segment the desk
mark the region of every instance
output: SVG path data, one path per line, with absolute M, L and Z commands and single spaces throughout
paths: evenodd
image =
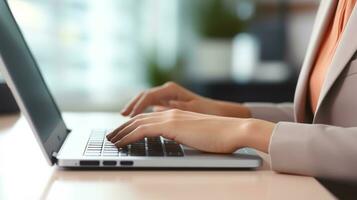
M 109 171 L 101 170 L 66 170 L 56 167 L 50 167 L 45 160 L 24 117 L 18 115 L 0 116 L 0 199 L 67 199 L 123 199 L 127 200 L 138 199 L 218 199 L 335 199 L 315 178 L 299 176 L 278 174 L 270 170 L 268 156 L 260 153 L 264 160 L 263 166 L 256 171 L 243 171 L 235 170 L 231 171 L 213 170 L 145 170 L 127 171 L 113 170 Z M 113 113 L 64 113 L 64 119 L 69 127 L 73 124 L 80 123 L 97 126 L 95 128 L 111 128 L 120 123 L 120 115 Z

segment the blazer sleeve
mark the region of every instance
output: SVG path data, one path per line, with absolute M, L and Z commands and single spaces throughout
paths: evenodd
M 318 124 L 306 124 L 286 122 L 279 122 L 274 129 L 269 148 L 269 153 L 271 157 L 271 165 L 272 169 L 279 172 L 296 174 L 336 179 L 350 180 L 357 181 L 357 127 L 347 128 Z
M 277 123 L 277 122 L 284 121 L 293 122 L 294 120 L 294 114 L 293 103 L 281 103 L 277 104 L 271 103 L 245 103 L 244 105 L 248 107 L 250 110 L 252 117 L 253 118 L 260 119 Z

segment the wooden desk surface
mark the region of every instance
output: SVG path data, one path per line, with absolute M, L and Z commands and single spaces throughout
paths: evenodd
M 269 167 L 269 156 L 261 154 L 264 160 L 264 165 L 256 171 L 191 170 L 135 170 L 127 171 L 113 170 L 109 171 L 101 170 L 66 170 L 49 166 L 43 156 L 25 119 L 17 115 L 0 116 L 0 199 L 89 199 L 123 199 L 127 200 L 138 199 L 256 199 L 335 199 L 330 193 L 313 178 L 309 177 L 279 174 L 271 171 Z M 68 125 L 79 123 L 97 126 L 92 128 L 102 128 L 113 127 L 120 122 L 119 114 L 107 113 L 65 113 L 64 117 Z M 118 121 L 113 121 L 113 115 L 118 117 Z

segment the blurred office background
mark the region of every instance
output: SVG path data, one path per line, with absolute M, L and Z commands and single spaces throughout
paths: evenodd
M 275 102 L 292 101 L 297 78 L 305 53 L 319 1 L 313 0 L 103 0 L 8 0 L 11 8 L 39 65 L 52 92 L 61 108 L 67 111 L 118 111 L 130 99 L 140 91 L 151 86 L 159 85 L 169 80 L 175 81 L 205 96 L 239 102 L 248 101 L 271 101 Z

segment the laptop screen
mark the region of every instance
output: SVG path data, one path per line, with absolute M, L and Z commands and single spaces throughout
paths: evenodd
M 53 151 L 57 151 L 65 138 L 67 131 L 58 108 L 53 99 L 46 85 L 35 60 L 28 47 L 18 26 L 13 17 L 5 0 L 0 0 L 0 54 L 4 65 L 2 68 L 7 82 L 15 96 L 22 112 L 23 112 L 29 121 L 41 145 L 50 158 Z

